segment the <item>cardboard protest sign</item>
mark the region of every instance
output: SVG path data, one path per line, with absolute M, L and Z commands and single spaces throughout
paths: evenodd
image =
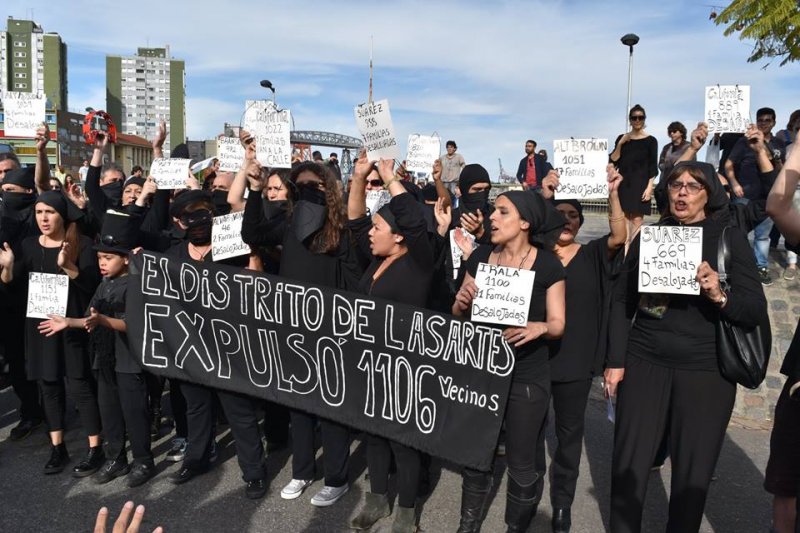
M 401 158 L 389 109 L 388 99 L 361 104 L 354 108 L 354 113 L 358 129 L 364 140 L 364 146 L 369 161 L 377 161 L 381 159 L 397 159 Z
M 474 321 L 511 326 L 523 326 L 527 324 L 531 298 L 535 276 L 535 272 L 530 270 L 480 263 L 476 272 L 475 281 L 478 291 L 477 296 L 473 299 L 471 316 Z
M 555 192 L 555 199 L 604 199 L 608 197 L 608 188 L 606 174 L 606 169 L 608 162 L 608 139 L 567 139 L 554 141 L 553 165 L 560 175 L 559 186 Z
M 9 137 L 35 137 L 36 131 L 45 121 L 46 96 L 42 94 L 19 92 L 7 92 L 2 94 L 4 118 L 4 136 Z
M 154 179 L 159 189 L 182 189 L 186 188 L 186 181 L 189 176 L 190 159 L 170 158 L 156 158 L 151 162 L 150 174 Z
M 717 85 L 705 87 L 705 121 L 708 125 L 709 134 L 732 132 L 744 133 L 750 123 L 750 86 L 744 85 Z
M 453 462 L 484 471 L 491 467 L 514 367 L 514 350 L 503 339 L 501 330 L 414 307 L 214 263 L 199 263 L 147 252 L 132 256 L 126 314 L 131 352 L 147 372 L 272 401 L 381 436 Z
M 441 143 L 439 137 L 411 134 L 408 139 L 407 150 L 407 154 L 405 168 L 410 172 L 417 172 L 432 173 L 433 162 L 440 157 Z
M 262 166 L 270 168 L 291 168 L 291 160 L 292 150 L 290 138 L 291 124 L 291 111 L 285 110 L 278 111 L 272 102 L 264 100 L 248 101 L 243 123 L 243 128 L 253 135 L 256 143 L 256 158 Z
M 391 194 L 388 190 L 382 189 L 374 190 L 366 191 L 366 199 L 367 215 L 374 215 L 382 207 L 391 201 Z
M 696 280 L 697 269 L 702 260 L 703 229 L 699 227 L 679 226 L 642 226 L 640 236 L 640 245 L 638 290 L 642 293 L 659 293 L 696 295 L 700 294 L 700 287 Z
M 28 283 L 28 296 L 26 317 L 33 318 L 48 319 L 50 315 L 66 316 L 69 285 L 69 279 L 67 275 L 30 272 Z
M 250 247 L 244 243 L 241 237 L 241 231 L 244 211 L 230 213 L 227 215 L 214 217 L 212 228 L 212 259 L 216 261 L 248 254 L 250 253 Z
M 238 138 L 230 137 L 217 138 L 217 158 L 219 161 L 219 170 L 229 172 L 237 172 L 241 167 L 244 161 L 245 155 L 245 150 Z

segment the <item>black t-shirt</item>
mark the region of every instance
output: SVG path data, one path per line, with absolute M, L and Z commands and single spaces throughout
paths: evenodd
M 566 272 L 557 256 L 551 251 L 537 248 L 537 254 L 531 269 L 535 272 L 534 283 L 528 317 L 528 322 L 545 322 L 547 318 L 546 309 L 546 292 L 551 285 L 566 278 Z M 516 361 L 513 380 L 519 383 L 536 383 L 550 380 L 548 360 L 549 356 L 548 341 L 541 337 L 516 348 Z M 493 247 L 482 245 L 473 252 L 466 264 L 467 272 L 475 278 L 479 263 L 488 263 Z
M 99 312 L 113 318 L 125 320 L 125 304 L 129 277 L 125 275 L 113 278 L 105 277 L 97 288 L 88 307 L 94 308 Z M 142 372 L 141 366 L 130 353 L 126 332 L 113 331 L 114 342 L 113 347 L 113 353 L 115 361 L 114 368 L 116 372 L 128 374 L 137 374 Z M 103 358 L 94 357 L 94 369 L 100 369 Z M 86 313 L 88 317 L 89 308 Z

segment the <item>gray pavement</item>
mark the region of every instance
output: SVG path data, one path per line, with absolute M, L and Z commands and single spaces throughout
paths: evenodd
M 255 532 L 349 532 L 347 524 L 359 507 L 363 492 L 367 489 L 365 447 L 358 438 L 354 439 L 350 473 L 353 488 L 336 506 L 322 509 L 312 507 L 308 499 L 323 485 L 319 478 L 304 496 L 292 501 L 281 500 L 279 491 L 291 479 L 291 459 L 287 451 L 276 453 L 267 458 L 271 486 L 266 497 L 259 501 L 246 500 L 228 426 L 219 427 L 220 458 L 211 471 L 182 486 L 171 485 L 167 476 L 178 467 L 164 461 L 171 435 L 164 435 L 154 444 L 158 475 L 144 486 L 128 490 L 122 478 L 103 486 L 94 485 L 90 479 L 76 480 L 67 473 L 46 477 L 40 472 L 50 453 L 43 427 L 23 442 L 12 442 L 6 437 L 17 420 L 15 396 L 10 388 L 0 391 L 0 532 L 35 531 L 91 531 L 98 508 L 108 505 L 114 516 L 128 498 L 147 505 L 144 531 L 150 532 L 157 525 L 163 525 L 168 532 L 250 531 Z M 729 428 L 710 493 L 701 532 L 765 532 L 769 531 L 771 497 L 762 490 L 763 476 L 769 450 L 769 432 L 763 428 L 747 429 L 734 422 Z M 587 409 L 583 460 L 572 515 L 574 532 L 599 532 L 607 530 L 613 426 L 606 418 L 606 407 L 597 383 Z M 433 492 L 421 505 L 420 529 L 426 532 L 451 532 L 457 529 L 460 501 L 460 478 L 456 467 L 433 460 L 432 471 Z M 659 472 L 653 472 L 649 483 L 643 532 L 664 531 L 669 490 L 670 462 Z M 491 532 L 504 531 L 503 518 L 505 486 L 503 458 L 499 458 L 496 465 L 497 490 L 482 531 Z M 86 441 L 74 411 L 70 406 L 66 439 L 74 464 L 85 454 Z M 550 510 L 546 487 L 544 501 L 530 531 L 549 531 Z M 606 217 L 588 216 L 582 240 L 601 233 Z M 372 531 L 388 532 L 391 528 L 391 517 L 380 522 Z M 555 441 L 551 426 L 548 436 L 549 454 Z

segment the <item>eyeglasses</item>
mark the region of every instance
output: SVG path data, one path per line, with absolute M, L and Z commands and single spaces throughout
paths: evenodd
M 685 183 L 676 181 L 673 181 L 668 184 L 668 186 L 671 191 L 678 192 L 685 187 L 688 194 L 692 195 L 697 194 L 701 191 L 704 190 L 704 186 L 702 184 L 695 182 L 689 182 Z
M 367 180 L 366 183 L 373 187 L 379 187 L 383 185 L 383 184 L 382 180 L 377 179 L 373 179 L 371 180 Z
M 631 115 L 629 118 L 631 122 L 638 121 L 644 121 L 646 117 L 644 116 L 646 115 Z

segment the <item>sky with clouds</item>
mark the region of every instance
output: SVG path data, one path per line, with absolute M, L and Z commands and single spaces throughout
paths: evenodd
M 330 131 L 357 136 L 352 107 L 367 100 L 370 35 L 374 40 L 374 99 L 389 99 L 393 121 L 403 151 L 409 133 L 437 133 L 445 140 L 453 138 L 467 161 L 483 164 L 494 178 L 498 173 L 498 157 L 509 174 L 514 174 L 526 139 L 533 138 L 550 153 L 553 139 L 593 137 L 613 139 L 625 130 L 628 54 L 619 37 L 631 31 L 641 36 L 633 57 L 633 101 L 647 108 L 647 129 L 664 144 L 667 124 L 678 119 L 690 129 L 704 114 L 704 86 L 719 84 L 751 85 L 752 111 L 766 105 L 776 109 L 781 129 L 794 109 L 800 108 L 800 63 L 783 66 L 746 63 L 751 46 L 728 36 L 708 19 L 712 8 L 696 0 L 650 1 L 594 0 L 422 1 L 367 2 L 360 0 L 325 2 L 271 0 L 265 1 L 121 2 L 77 1 L 41 2 L 5 0 L 5 15 L 37 21 L 47 32 L 58 32 L 68 45 L 69 99 L 72 110 L 105 107 L 105 55 L 132 55 L 137 47 L 170 45 L 173 57 L 186 61 L 187 135 L 194 141 L 219 135 L 225 122 L 238 123 L 246 100 L 268 96 L 258 81 L 269 78 L 276 88 L 279 106 L 292 109 L 297 129 Z

